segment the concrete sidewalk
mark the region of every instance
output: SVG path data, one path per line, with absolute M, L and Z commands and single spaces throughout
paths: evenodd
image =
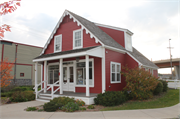
M 27 112 L 23 110 L 28 107 L 33 106 L 43 105 L 44 103 L 45 102 L 35 101 L 29 101 L 31 102 L 26 102 L 13 104 L 9 104 L 0 106 L 0 119 L 168 119 L 173 118 L 173 119 L 177 118 L 180 113 L 180 103 L 174 106 L 165 108 L 151 109 L 146 109 L 132 110 L 112 111 L 108 111 L 88 112 L 76 112 L 72 113 L 60 112 Z

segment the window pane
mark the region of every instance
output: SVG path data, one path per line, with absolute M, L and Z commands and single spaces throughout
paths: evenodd
M 78 68 L 77 71 L 77 85 L 83 85 L 83 68 Z
M 112 64 L 112 72 L 115 72 L 115 64 Z
M 61 44 L 61 36 L 56 36 L 55 39 L 55 50 L 58 51 L 60 50 Z
M 53 71 L 49 71 L 49 75 L 47 76 L 49 76 L 48 80 L 48 84 L 53 84 Z
M 120 73 L 120 65 L 117 64 L 117 73 Z
M 110 80 L 115 81 L 115 73 L 112 73 L 112 79 Z
M 89 68 L 89 79 L 92 79 L 92 68 Z
M 79 62 L 78 64 L 77 62 L 77 67 L 85 67 L 85 62 Z
M 73 83 L 74 82 L 73 73 L 73 67 L 71 67 L 69 68 L 70 72 L 70 82 Z
M 54 70 L 54 83 L 59 80 L 59 70 L 55 69 L 57 70 Z M 57 84 L 59 84 L 58 82 Z
M 67 67 L 63 67 L 63 82 L 67 82 Z
M 120 73 L 117 73 L 117 81 L 120 81 Z

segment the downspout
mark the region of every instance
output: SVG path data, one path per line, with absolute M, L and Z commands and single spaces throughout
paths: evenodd
M 17 50 L 18 44 L 15 44 L 16 47 L 15 52 L 15 62 L 14 75 L 14 85 L 16 85 L 16 70 L 17 58 Z

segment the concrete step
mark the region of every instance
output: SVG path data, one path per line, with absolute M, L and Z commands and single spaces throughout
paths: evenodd
M 51 100 L 51 96 L 43 96 L 39 95 L 40 100 L 41 99 L 44 99 Z

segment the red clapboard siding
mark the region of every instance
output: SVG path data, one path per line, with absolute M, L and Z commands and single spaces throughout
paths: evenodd
M 60 26 L 57 30 L 50 42 L 44 54 L 54 53 L 54 36 L 62 34 L 62 51 L 66 51 L 74 49 L 73 48 L 73 31 L 76 30 L 81 29 L 81 27 L 79 26 L 77 26 L 77 22 L 73 22 L 73 20 L 69 18 L 69 15 L 65 17 L 64 18 L 61 25 Z M 86 34 L 84 29 L 83 31 L 83 48 L 88 47 L 97 46 L 102 44 L 99 43 L 95 43 L 95 39 L 94 38 L 90 38 L 90 34 Z
M 126 84 L 125 82 L 125 78 L 121 75 L 121 83 L 117 83 L 111 84 L 110 81 L 111 83 L 110 74 L 111 76 L 110 71 L 110 65 L 111 61 L 114 62 L 121 63 L 121 69 L 122 71 L 122 66 L 124 66 L 125 62 L 125 56 L 124 54 L 113 51 L 107 49 L 105 50 L 106 52 L 105 56 L 106 68 L 106 91 L 119 91 L 123 89 L 124 88 Z
M 98 26 L 98 27 L 110 36 L 117 42 L 124 47 L 125 47 L 124 34 L 124 32 L 122 31 L 112 29 L 103 27 L 102 26 Z
M 90 93 L 101 93 L 102 91 L 102 73 L 101 66 L 102 68 L 101 63 L 101 58 L 93 57 L 94 59 L 94 87 L 90 87 Z M 85 93 L 86 91 L 86 87 L 76 87 L 76 92 L 80 92 Z M 91 56 L 90 58 L 92 58 Z
M 154 75 L 157 79 L 158 77 L 158 71 L 157 70 L 153 70 L 153 77 Z
M 126 58 L 125 62 L 125 66 L 126 65 L 130 68 L 134 68 L 138 66 L 138 63 L 131 57 L 127 54 L 125 54 L 125 60 Z

